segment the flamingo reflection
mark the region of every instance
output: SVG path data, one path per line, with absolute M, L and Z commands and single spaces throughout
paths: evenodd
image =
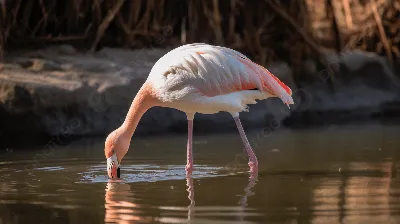
M 130 185 L 122 182 L 122 181 L 109 180 L 106 186 L 105 193 L 105 214 L 104 223 L 132 223 L 132 221 L 151 221 L 146 218 L 142 217 L 138 214 L 140 207 L 138 204 L 128 201 L 128 200 L 133 198 L 133 194 L 131 191 Z
M 248 205 L 247 202 L 247 198 L 250 196 L 254 195 L 255 193 L 250 190 L 255 186 L 257 179 L 258 181 L 258 176 L 250 173 L 249 182 L 245 188 L 244 189 L 245 194 L 242 196 L 239 202 L 240 205 L 244 207 L 246 207 Z
M 189 187 L 187 189 L 188 193 L 188 197 L 190 201 L 190 203 L 188 207 L 188 220 L 192 220 L 192 219 L 194 215 L 194 209 L 195 203 L 194 196 L 194 192 L 193 177 L 192 179 L 191 175 L 187 175 L 186 178 L 186 179 L 187 184 L 185 185 Z
M 244 216 L 244 211 L 248 204 L 247 203 L 247 198 L 250 196 L 256 195 L 255 194 L 251 189 L 255 186 L 258 179 L 258 177 L 257 173 L 251 172 L 249 177 L 249 181 L 247 185 L 244 189 L 245 194 L 243 195 L 238 203 L 241 207 L 241 209 L 239 213 L 239 220 L 242 221 L 244 220 L 245 214 Z
M 182 222 L 180 219 L 168 217 L 147 217 L 142 214 L 144 208 L 138 204 L 134 202 L 133 197 L 134 195 L 131 190 L 131 186 L 121 180 L 109 180 L 105 189 L 105 214 L 104 223 L 121 223 L 144 222 L 149 222 L 165 220 L 172 221 L 172 220 Z M 195 200 L 194 198 L 195 192 L 192 175 L 186 175 L 186 183 L 188 195 L 188 198 L 190 202 L 187 208 L 187 220 L 191 221 L 195 219 Z M 248 185 L 244 189 L 245 194 L 241 198 L 239 204 L 239 219 L 243 220 L 245 216 L 245 208 L 247 205 L 247 198 L 255 194 L 250 190 L 255 186 L 257 179 L 257 175 L 250 174 Z
M 238 204 L 240 205 L 240 212 L 238 213 L 239 217 L 239 220 L 243 220 L 245 216 L 244 213 L 245 208 L 248 204 L 247 203 L 247 198 L 250 196 L 254 195 L 255 193 L 250 190 L 255 186 L 258 179 L 258 177 L 257 173 L 253 172 L 251 172 L 249 177 L 249 181 L 247 185 L 244 189 L 245 194 L 242 196 Z M 188 199 L 190 200 L 190 203 L 188 207 L 188 216 L 187 220 L 192 220 L 194 217 L 195 209 L 194 190 L 193 179 L 191 175 L 187 175 L 186 178 L 186 183 L 188 195 Z

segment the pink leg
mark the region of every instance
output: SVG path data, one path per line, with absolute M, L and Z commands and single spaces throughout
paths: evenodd
M 193 120 L 188 119 L 188 134 L 187 151 L 187 160 L 186 171 L 186 175 L 190 175 L 192 173 L 193 169 L 193 159 L 192 146 L 193 128 Z
M 243 128 L 240 120 L 238 116 L 236 117 L 235 115 L 234 119 L 244 145 L 249 158 L 249 162 L 248 164 L 250 168 L 250 173 L 254 173 L 253 174 L 258 172 L 258 162 L 256 157 L 247 138 Z

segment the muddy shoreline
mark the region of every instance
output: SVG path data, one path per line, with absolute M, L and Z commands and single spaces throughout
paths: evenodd
M 24 135 L 43 136 L 104 136 L 121 124 L 132 100 L 147 76 L 152 66 L 159 57 L 170 49 L 130 50 L 107 48 L 93 54 L 82 53 L 69 46 L 59 46 L 40 50 L 8 54 L 1 66 L 0 79 L 0 137 Z M 384 58 L 371 53 L 354 51 L 338 55 L 332 54 L 327 56 L 330 62 L 330 69 L 317 70 L 314 61 L 305 61 L 307 76 L 315 78 L 294 83 L 292 68 L 282 62 L 276 62 L 267 68 L 292 88 L 295 105 L 289 110 L 277 99 L 268 99 L 250 107 L 250 112 L 241 114 L 244 126 L 249 129 L 253 128 L 268 127 L 273 123 L 290 127 L 306 127 L 312 125 L 323 125 L 331 123 L 344 123 L 375 119 L 392 119 L 397 120 L 400 116 L 400 95 L 399 66 L 392 65 Z M 170 108 L 152 108 L 143 117 L 137 129 L 137 134 L 144 135 L 171 132 L 185 132 L 187 124 L 183 113 Z M 233 120 L 227 112 L 214 115 L 205 115 L 197 114 L 195 120 L 195 131 L 200 132 L 226 131 L 235 129 Z M 327 86 L 327 77 L 333 71 L 337 78 L 333 90 Z

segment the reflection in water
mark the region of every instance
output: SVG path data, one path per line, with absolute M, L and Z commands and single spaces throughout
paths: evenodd
M 144 207 L 139 204 L 131 202 L 135 200 L 129 184 L 125 183 L 121 180 L 109 180 L 105 189 L 105 210 L 104 223 L 130 223 L 134 221 L 137 222 L 150 223 L 155 221 L 162 222 L 177 222 L 181 223 L 185 220 L 178 218 L 174 218 L 166 216 L 160 215 L 160 217 L 146 217 L 143 213 Z M 247 197 L 255 194 L 250 190 L 255 184 L 257 180 L 257 176 L 251 175 L 250 176 L 248 184 L 244 189 L 245 193 L 241 198 L 239 203 L 241 207 L 238 207 L 236 215 L 240 221 L 243 221 L 247 214 L 245 208 L 247 205 Z M 186 183 L 188 195 L 187 197 L 190 202 L 187 208 L 187 222 L 198 221 L 200 220 L 195 218 L 195 201 L 194 197 L 195 193 L 193 182 L 193 177 L 190 175 L 186 177 Z M 155 206 L 159 209 L 164 210 L 182 210 L 178 207 L 171 207 Z M 213 210 L 212 207 L 204 207 L 200 210 L 206 211 Z M 231 196 L 235 198 L 235 195 Z M 233 210 L 237 210 L 234 207 Z
M 242 196 L 238 204 L 241 206 L 238 208 L 237 217 L 238 215 L 240 221 L 243 221 L 246 215 L 245 209 L 247 206 L 247 198 L 250 196 L 254 195 L 255 193 L 250 190 L 255 186 L 258 177 L 257 174 L 251 173 L 249 177 L 249 181 L 247 185 L 244 189 L 245 194 Z M 190 221 L 190 220 L 194 220 L 195 212 L 195 203 L 194 196 L 195 192 L 193 183 L 193 179 L 191 175 L 187 175 L 189 176 L 186 176 L 186 183 L 188 195 L 188 199 L 190 200 L 190 203 L 188 207 L 188 216 L 187 220 Z M 232 195 L 233 198 L 236 195 Z
M 251 191 L 251 187 L 252 188 L 255 186 L 256 182 L 258 179 L 258 175 L 253 173 L 251 173 L 249 177 L 249 181 L 248 185 L 244 188 L 245 195 L 242 196 L 240 200 L 239 204 L 245 207 L 247 206 L 247 200 L 248 196 L 250 196 L 254 195 L 254 192 Z
M 0 224 L 5 223 L 16 223 L 16 221 L 15 219 L 17 218 L 9 208 L 7 204 L 12 204 L 16 202 L 12 200 L 6 201 L 5 201 L 3 197 L 4 192 L 8 192 L 13 191 L 12 187 L 13 186 L 5 181 L 1 181 L 0 184 Z
M 207 144 L 198 145 L 196 158 L 200 165 L 192 177 L 185 177 L 184 160 L 180 144 L 186 141 L 186 134 L 180 142 L 174 138 L 137 140 L 133 147 L 143 148 L 148 143 L 146 150 L 131 150 L 124 167 L 123 178 L 119 181 L 110 181 L 104 171 L 105 163 L 102 148 L 104 143 L 102 138 L 99 143 L 88 145 L 72 145 L 67 148 L 60 148 L 52 157 L 36 160 L 36 155 L 43 153 L 39 150 L 15 150 L 11 153 L 0 149 L 0 161 L 9 161 L 5 164 L 0 162 L 0 223 L 30 223 L 34 220 L 39 223 L 240 223 L 400 223 L 400 182 L 399 167 L 400 127 L 380 126 L 359 126 L 361 127 L 294 131 L 281 134 L 271 134 L 269 138 L 259 139 L 260 176 L 246 176 L 242 171 L 247 169 L 245 162 L 240 162 L 237 169 L 222 170 L 223 165 L 230 163 L 236 153 L 241 150 L 240 139 L 235 135 L 219 135 L 207 136 Z
M 194 192 L 193 179 L 191 175 L 188 175 L 186 178 L 188 188 L 187 189 L 188 193 L 188 197 L 190 201 L 190 203 L 188 207 L 188 220 L 192 220 L 194 215 L 194 205 L 195 207 Z
M 104 223 L 129 223 L 133 221 L 144 221 L 144 218 L 139 215 L 137 210 L 141 207 L 138 204 L 127 201 L 132 198 L 133 194 L 130 189 L 130 185 L 122 182 L 119 180 L 109 180 L 106 186 L 105 193 L 105 214 Z
M 355 170 L 359 173 L 355 176 L 347 176 L 344 174 L 339 177 L 333 178 L 321 178 L 320 185 L 313 190 L 313 198 L 314 204 L 313 209 L 314 213 L 313 223 L 398 223 L 399 219 L 399 214 L 400 204 L 392 197 L 400 192 L 399 190 L 393 191 L 391 184 L 392 182 L 393 162 L 384 162 L 376 164 L 369 164 L 361 162 L 353 162 L 348 165 L 350 172 Z
M 255 185 L 258 178 L 258 175 L 253 173 L 250 173 L 249 179 L 249 183 L 248 184 L 244 189 L 245 194 L 242 196 L 238 204 L 241 205 L 241 209 L 242 208 L 239 213 L 239 220 L 242 221 L 243 221 L 245 216 L 244 214 L 244 210 L 246 206 L 247 208 L 247 200 L 249 196 L 252 196 L 256 194 L 252 191 L 251 190 Z

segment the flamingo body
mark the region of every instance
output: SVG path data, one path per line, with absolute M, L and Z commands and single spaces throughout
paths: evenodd
M 148 80 L 154 88 L 156 96 L 160 99 L 164 106 L 174 108 L 182 111 L 188 114 L 200 113 L 207 114 L 212 114 L 224 111 L 234 114 L 244 111 L 248 111 L 248 104 L 255 104 L 257 100 L 262 100 L 271 97 L 280 97 L 284 103 L 288 105 L 293 103 L 291 96 L 291 90 L 266 69 L 252 61 L 242 54 L 234 50 L 227 48 L 205 44 L 188 44 L 177 48 L 167 53 L 156 62 L 151 71 Z
M 129 147 L 131 138 L 142 115 L 151 107 L 158 106 L 174 108 L 186 113 L 188 121 L 188 142 L 187 157 L 188 161 L 186 169 L 189 174 L 193 169 L 192 138 L 193 121 L 195 113 L 212 114 L 222 111 L 229 112 L 233 116 L 249 157 L 249 164 L 251 172 L 257 170 L 258 162 L 245 134 L 239 118 L 239 112 L 248 111 L 248 104 L 255 104 L 257 100 L 262 100 L 271 97 L 278 97 L 289 107 L 293 102 L 291 89 L 282 82 L 265 68 L 255 63 L 239 52 L 228 48 L 206 44 L 196 43 L 181 46 L 172 50 L 160 58 L 153 67 L 147 79 L 133 101 L 123 125 L 114 131 L 107 137 L 105 145 L 105 152 L 108 163 L 109 174 L 111 178 L 115 177 L 121 161 Z

